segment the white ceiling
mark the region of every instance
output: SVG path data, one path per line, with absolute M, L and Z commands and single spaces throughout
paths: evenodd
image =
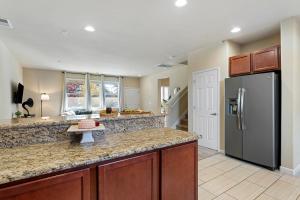
M 279 30 L 279 21 L 291 16 L 300 15 L 300 0 L 188 0 L 189 4 L 183 8 L 174 7 L 174 0 L 20 0 L 0 0 L 0 17 L 8 18 L 15 28 L 11 30 L 0 27 L 0 37 L 24 67 L 54 69 L 122 75 L 129 75 L 133 76 L 149 74 L 158 71 L 156 65 L 161 63 L 176 62 L 184 59 L 189 51 L 214 44 L 227 39 L 233 39 L 238 42 L 244 43 L 264 36 Z M 230 34 L 230 29 L 237 25 L 242 26 L 242 32 L 236 35 Z M 88 24 L 93 25 L 97 30 L 93 33 L 84 32 L 83 27 Z M 173 55 L 177 57 L 172 60 L 168 58 Z

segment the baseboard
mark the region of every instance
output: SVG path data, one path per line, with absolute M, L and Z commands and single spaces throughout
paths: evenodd
M 300 165 L 298 165 L 295 169 L 285 168 L 287 167 L 280 166 L 280 172 L 281 172 L 288 175 L 299 176 L 300 174 Z
M 219 149 L 218 152 L 222 154 L 225 154 L 225 151 L 221 149 Z
M 280 167 L 280 172 L 284 174 L 293 175 L 293 170 L 292 169 L 281 166 Z
M 294 174 L 292 175 L 299 176 L 300 176 L 300 163 L 294 170 Z

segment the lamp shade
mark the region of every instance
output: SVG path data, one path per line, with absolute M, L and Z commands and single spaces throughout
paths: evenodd
M 44 101 L 49 101 L 50 98 L 48 94 L 44 93 L 42 93 L 41 96 L 41 100 Z

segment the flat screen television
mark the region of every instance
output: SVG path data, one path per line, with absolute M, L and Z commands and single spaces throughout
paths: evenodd
M 24 86 L 20 83 L 18 85 L 17 92 L 15 93 L 14 102 L 16 104 L 21 104 L 23 99 Z

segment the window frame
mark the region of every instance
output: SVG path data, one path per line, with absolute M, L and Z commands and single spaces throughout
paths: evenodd
M 83 78 L 76 77 L 72 77 L 72 74 L 77 75 L 81 73 L 73 73 L 65 72 L 64 89 L 65 87 L 64 94 L 64 107 L 63 111 L 66 112 L 70 111 L 74 111 L 74 112 L 82 110 L 83 111 L 91 111 L 95 113 L 101 110 L 106 109 L 105 88 L 105 83 L 108 83 L 117 84 L 117 92 L 118 106 L 116 107 L 111 107 L 116 109 L 120 109 L 121 105 L 121 101 L 120 97 L 121 93 L 121 88 L 120 76 L 117 80 L 117 78 L 114 80 L 109 80 L 110 76 L 99 75 L 91 74 L 85 74 Z M 79 108 L 79 107 L 74 109 L 69 107 L 68 101 L 67 84 L 70 80 L 77 81 L 85 81 L 85 104 L 83 108 Z M 99 98 L 101 95 L 100 104 L 99 102 L 100 107 L 92 107 L 92 103 L 91 84 L 91 83 L 96 82 L 97 82 L 101 84 L 100 89 L 101 87 L 101 91 L 99 91 Z M 98 77 L 99 77 L 99 80 L 92 78 L 91 79 L 91 75 Z

